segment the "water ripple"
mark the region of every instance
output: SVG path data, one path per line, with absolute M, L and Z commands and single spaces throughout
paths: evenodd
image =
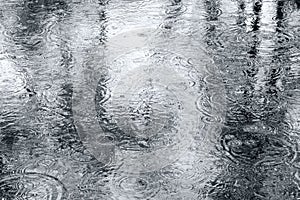
M 196 106 L 198 111 L 203 115 L 201 120 L 207 124 L 213 123 L 217 123 L 221 124 L 223 121 L 223 120 L 220 115 L 216 114 L 219 112 L 221 112 L 223 106 L 221 106 L 220 102 L 216 103 L 211 98 L 218 99 L 218 97 L 210 97 L 206 94 L 203 94 L 201 97 L 200 95 L 196 101 Z M 223 98 L 222 96 L 221 99 Z
M 221 16 L 223 12 L 220 8 L 220 4 L 219 1 L 210 1 L 206 0 L 205 3 L 205 7 L 206 13 L 204 15 L 208 21 L 217 21 L 219 16 Z
M 21 174 L 14 174 L 2 175 L 0 178 L 0 194 L 5 195 L 1 198 L 11 198 L 12 196 L 16 199 L 22 199 L 51 200 L 61 200 L 66 194 L 66 190 L 63 185 L 59 180 L 54 177 L 48 175 L 36 173 L 25 173 Z
M 177 2 L 176 0 L 172 2 L 172 4 L 167 6 L 165 10 L 165 12 L 169 18 L 172 18 L 177 16 L 183 13 L 187 10 L 187 8 L 181 1 Z
M 232 56 L 232 53 L 236 54 L 240 54 L 241 51 L 247 51 L 251 50 L 251 45 L 248 44 L 256 44 L 260 43 L 261 39 L 258 34 L 257 32 L 253 31 L 248 32 L 243 29 L 234 27 L 236 28 L 229 28 L 221 33 L 214 39 L 218 40 L 214 43 L 217 44 L 221 51 L 227 52 L 227 51 L 233 49 L 231 48 L 236 48 L 234 52 L 230 52 Z
M 165 184 L 166 185 L 174 185 L 177 187 L 179 187 L 191 190 L 193 188 L 194 184 L 199 184 L 204 181 L 208 178 L 208 174 L 206 172 L 205 166 L 203 166 L 203 160 L 194 157 L 194 155 L 190 155 L 186 154 L 185 157 L 180 158 L 180 160 L 179 160 L 174 163 L 164 167 L 163 168 L 159 170 L 158 175 L 163 179 L 161 179 Z M 189 156 L 189 159 L 186 158 Z
M 251 131 L 251 132 L 240 130 L 228 130 L 223 133 L 221 137 L 221 143 L 223 147 L 223 150 L 227 152 L 230 158 L 235 162 L 247 164 L 264 165 L 276 165 L 292 161 L 296 154 L 295 149 L 295 145 L 293 141 L 288 137 L 283 135 L 279 135 L 270 133 L 266 133 L 264 128 L 263 132 L 256 130 L 255 132 Z M 249 128 L 245 130 L 250 130 Z
M 155 197 L 159 191 L 161 186 L 160 181 L 152 174 L 143 174 L 139 175 L 129 174 L 128 175 L 122 174 L 124 175 L 119 175 L 113 178 L 112 181 L 112 188 L 113 196 L 118 199 L 150 199 L 155 198 Z

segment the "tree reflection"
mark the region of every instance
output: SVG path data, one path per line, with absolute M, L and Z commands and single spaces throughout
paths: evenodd
M 300 0 L 294 0 L 295 3 L 298 9 L 300 9 Z
M 220 3 L 221 2 L 215 0 L 213 1 L 205 1 L 205 5 L 204 3 L 206 13 L 207 13 L 206 17 L 207 25 L 208 26 L 207 29 L 204 39 L 209 48 L 213 49 L 217 48 L 218 43 L 217 45 L 216 38 L 218 37 L 219 31 L 217 26 L 218 25 L 212 22 L 217 21 L 218 21 L 218 15 L 216 11 L 221 10 L 219 9 Z
M 174 24 L 178 19 L 178 17 L 182 14 L 183 4 L 181 0 L 171 0 L 170 3 L 171 4 L 167 6 L 166 12 L 167 16 L 166 16 L 162 25 L 162 29 L 163 28 L 167 30 L 171 30 L 174 25 Z
M 62 0 L 40 0 L 36 1 L 32 0 L 26 0 L 22 5 L 21 9 L 19 11 L 19 25 L 15 28 L 15 32 L 13 34 L 13 39 L 17 45 L 21 45 L 26 51 L 34 51 L 38 50 L 41 46 L 43 42 L 45 35 L 43 35 L 46 28 L 45 26 L 45 22 L 47 19 L 49 17 L 57 11 L 62 10 L 66 11 L 68 9 L 66 3 Z
M 225 74 L 223 78 L 226 83 L 227 95 L 230 99 L 224 127 L 220 136 L 220 142 L 223 162 L 227 164 L 226 170 L 210 183 L 206 189 L 206 196 L 216 200 L 263 199 L 294 199 L 299 197 L 297 186 L 294 182 L 292 176 L 287 174 L 293 174 L 295 170 L 289 167 L 288 163 L 293 159 L 295 142 L 290 135 L 291 130 L 285 118 L 287 111 L 286 107 L 287 101 L 281 91 L 288 90 L 288 86 L 282 83 L 285 71 L 284 67 L 289 65 L 289 44 L 282 44 L 282 34 L 287 33 L 288 26 L 286 18 L 288 15 L 286 7 L 286 1 L 277 1 L 275 18 L 276 22 L 274 44 L 268 44 L 267 49 L 268 55 L 261 55 L 258 50 L 262 48 L 259 41 L 263 39 L 261 34 L 265 30 L 260 30 L 261 26 L 260 22 L 261 18 L 263 1 L 255 1 L 253 5 L 253 17 L 251 23 L 252 40 L 248 41 L 251 49 L 245 55 L 241 43 L 241 51 L 238 58 L 252 59 L 255 64 L 245 69 L 246 77 L 251 82 L 232 77 L 231 74 Z M 244 1 L 239 1 L 238 4 L 239 15 L 237 19 L 237 23 L 241 28 L 245 28 L 244 20 L 246 20 L 244 12 L 246 5 Z M 267 72 L 261 77 L 263 86 L 258 89 L 257 84 L 258 69 L 263 64 Z M 242 66 L 230 64 L 230 60 L 223 60 L 222 65 L 230 65 L 229 70 L 241 70 Z M 234 93 L 237 88 L 247 88 L 240 96 Z M 287 177 L 284 181 L 277 178 L 280 174 Z M 271 57 L 271 61 L 267 62 L 262 59 L 266 56 Z M 208 21 L 217 20 L 217 17 L 209 16 Z M 230 45 L 226 48 L 239 48 L 239 45 L 230 47 Z M 235 37 L 235 33 L 232 33 L 232 37 Z M 221 59 L 217 55 L 215 59 Z M 210 16 L 210 11 L 206 11 Z
M 254 20 L 252 22 L 252 31 L 255 32 L 259 31 L 260 25 L 260 16 L 262 4 L 262 1 L 256 1 L 254 4 L 253 8 L 254 16 Z M 258 53 L 258 49 L 257 48 L 259 44 L 259 42 L 258 38 L 257 33 L 253 35 L 252 41 L 253 41 L 251 45 L 251 50 L 247 52 L 250 56 L 250 58 L 254 58 L 256 57 Z

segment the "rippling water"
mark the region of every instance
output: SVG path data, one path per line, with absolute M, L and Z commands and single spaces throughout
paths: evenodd
M 0 200 L 28 199 L 47 200 L 79 199 L 130 200 L 136 199 L 171 200 L 300 200 L 300 159 L 298 154 L 300 129 L 300 0 L 121 0 L 2 0 L 0 11 Z

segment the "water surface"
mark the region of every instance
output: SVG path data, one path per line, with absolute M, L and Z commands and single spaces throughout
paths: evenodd
M 0 200 L 24 199 L 37 200 L 91 199 L 118 200 L 148 199 L 159 200 L 293 200 L 300 199 L 300 160 L 298 154 L 300 123 L 300 68 L 300 2 L 296 0 L 189 0 L 38 0 L 1 0 L 0 20 Z

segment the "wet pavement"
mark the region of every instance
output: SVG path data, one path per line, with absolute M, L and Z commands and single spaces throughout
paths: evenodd
M 300 0 L 111 0 L 1 0 L 0 12 L 0 200 L 137 200 L 293 200 L 300 199 L 300 159 L 298 155 L 300 128 Z

